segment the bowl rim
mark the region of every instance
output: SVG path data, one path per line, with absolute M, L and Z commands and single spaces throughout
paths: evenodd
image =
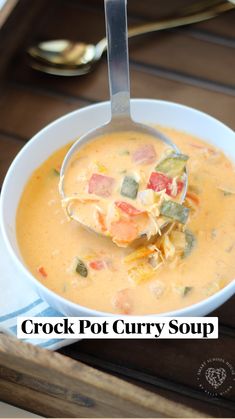
M 8 170 L 3 182 L 0 199 L 0 228 L 2 232 L 4 242 L 12 260 L 15 264 L 15 268 L 18 268 L 22 275 L 27 278 L 28 282 L 30 281 L 38 294 L 38 290 L 42 289 L 39 295 L 43 300 L 42 294 L 47 296 L 51 299 L 55 299 L 60 305 L 66 305 L 74 311 L 82 311 L 84 316 L 96 316 L 98 317 L 121 316 L 117 313 L 110 313 L 105 311 L 101 311 L 90 308 L 74 302 L 58 294 L 47 287 L 41 282 L 31 273 L 22 260 L 18 256 L 12 246 L 5 227 L 4 216 L 4 198 L 7 193 L 8 183 L 11 177 L 11 173 L 18 161 L 24 153 L 28 151 L 28 148 L 33 147 L 33 145 L 44 133 L 57 124 L 62 123 L 67 119 L 72 118 L 79 113 L 80 115 L 89 109 L 98 108 L 105 108 L 110 105 L 110 101 L 103 101 L 80 108 L 66 114 L 54 120 L 37 132 L 22 148 L 13 160 Z M 188 316 L 190 311 L 203 311 L 209 305 L 211 301 L 219 299 L 228 293 L 234 288 L 235 293 L 235 279 L 234 279 L 223 288 L 212 295 L 194 304 L 176 310 L 159 313 L 141 314 L 137 316 L 175 317 Z M 200 116 L 205 117 L 211 120 L 211 122 L 216 123 L 227 129 L 233 135 L 235 134 L 233 130 L 221 121 L 206 113 L 199 110 L 176 102 L 153 99 L 141 98 L 136 99 L 131 99 L 131 103 L 156 103 L 161 106 L 161 105 L 169 107 L 178 107 L 182 110 L 194 112 Z M 24 185 L 25 185 L 30 178 L 27 178 Z M 231 297 L 226 298 L 222 304 Z

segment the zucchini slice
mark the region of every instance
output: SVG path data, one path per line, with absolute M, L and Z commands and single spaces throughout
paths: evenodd
M 139 184 L 133 177 L 129 176 L 125 176 L 123 180 L 122 186 L 121 189 L 121 195 L 122 195 L 129 198 L 134 199 L 136 198 L 138 192 Z
M 183 224 L 185 224 L 188 218 L 190 210 L 182 205 L 176 202 L 172 201 L 168 200 L 170 201 L 164 201 L 161 206 L 160 209 L 160 214 L 166 217 L 170 218 Z
M 158 164 L 155 168 L 156 172 L 161 172 L 166 174 L 170 177 L 173 177 L 181 175 L 186 165 L 186 163 L 189 157 L 186 155 L 178 153 L 172 153 Z
M 81 276 L 83 277 L 87 277 L 88 275 L 88 270 L 85 264 L 81 259 L 77 259 L 76 264 L 76 269 L 75 267 L 76 273 L 77 273 Z

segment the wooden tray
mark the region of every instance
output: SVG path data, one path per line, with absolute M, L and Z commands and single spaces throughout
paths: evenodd
M 134 385 L 85 365 L 80 362 L 52 352 L 20 342 L 13 338 L 1 335 L 0 340 L 0 384 L 2 400 L 48 417 L 143 417 L 202 417 L 203 415 L 195 410 L 186 407 L 179 403 L 170 401 L 163 397 L 142 389 Z
M 89 417 L 139 416 L 198 417 L 202 416 L 223 417 L 234 417 L 235 386 L 229 393 L 219 398 L 212 398 L 198 387 L 197 372 L 202 362 L 211 358 L 222 358 L 235 366 L 234 337 L 235 339 L 234 297 L 215 313 L 220 319 L 220 336 L 218 341 L 162 340 L 158 341 L 118 340 L 84 340 L 54 353 L 28 345 L 5 336 L 0 336 L 0 399 L 46 416 Z M 107 99 L 108 95 L 106 62 L 104 57 L 94 72 L 84 77 L 63 79 L 37 73 L 29 68 L 25 52 L 26 46 L 41 39 L 64 38 L 78 39 L 95 43 L 104 35 L 103 0 L 38 0 L 32 4 L 32 0 L 19 0 L 11 15 L 1 28 L 0 39 L 0 182 L 15 155 L 30 137 L 49 122 L 65 113 L 94 102 Z M 130 42 L 130 62 L 132 85 L 132 96 L 166 99 L 198 108 L 209 113 L 235 128 L 234 112 L 235 106 L 235 27 L 233 10 L 207 22 L 176 30 L 157 33 Z M 128 0 L 130 25 L 179 12 L 181 7 L 197 0 Z

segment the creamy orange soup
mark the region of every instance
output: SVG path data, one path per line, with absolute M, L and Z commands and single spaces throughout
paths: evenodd
M 149 135 L 136 132 L 118 132 L 111 135 L 107 134 L 94 140 L 76 153 L 67 168 L 61 186 L 65 195 L 63 205 L 68 216 L 100 234 L 110 237 L 113 242 L 122 247 L 129 246 L 141 238 L 147 238 L 147 240 L 160 233 L 167 220 L 164 214 L 175 216 L 185 223 L 188 215 L 188 209 L 178 204 L 184 190 L 185 172 L 188 156 L 175 151 L 164 143 Z
M 103 237 L 86 230 L 68 215 L 62 206 L 58 189 L 59 179 L 59 170 L 69 145 L 57 151 L 35 171 L 28 182 L 21 199 L 17 215 L 17 236 L 22 255 L 26 265 L 35 277 L 47 287 L 64 297 L 83 306 L 107 312 L 129 314 L 144 314 L 163 313 L 193 304 L 217 292 L 234 278 L 235 234 L 235 172 L 232 163 L 217 149 L 194 137 L 171 129 L 161 128 L 177 145 L 183 155 L 188 156 L 189 187 L 183 207 L 184 217 L 175 219 L 169 211 L 164 214 L 164 220 L 171 221 L 165 234 L 156 236 L 153 241 L 142 244 L 138 247 L 127 246 L 122 248 L 112 242 L 109 234 Z M 127 133 L 120 138 L 119 151 L 114 155 L 113 147 L 115 138 L 103 138 L 101 154 L 98 143 L 89 144 L 89 153 L 82 154 L 75 165 L 77 175 L 77 184 L 73 184 L 70 193 L 97 195 L 96 207 L 104 217 L 98 223 L 106 221 L 107 209 L 100 200 L 100 190 L 104 191 L 103 186 L 113 188 L 116 216 L 126 223 L 120 234 L 125 234 L 128 223 L 140 225 L 135 210 L 145 213 L 150 206 L 160 210 L 163 201 L 176 203 L 179 185 L 182 180 L 182 173 L 166 173 L 166 165 L 159 166 L 169 155 L 167 151 L 163 159 L 158 150 L 153 151 L 154 144 L 148 139 L 140 140 Z M 130 197 L 120 193 L 124 176 L 133 176 L 138 185 L 138 190 Z M 99 175 L 114 179 L 114 181 L 106 180 L 97 194 L 97 179 L 103 180 Z M 151 173 L 163 174 L 164 188 L 159 190 L 159 175 Z M 88 212 L 94 203 L 85 201 Z M 89 190 L 89 182 L 92 177 L 92 185 Z M 116 201 L 125 203 L 116 205 Z M 93 158 L 87 160 L 87 155 Z

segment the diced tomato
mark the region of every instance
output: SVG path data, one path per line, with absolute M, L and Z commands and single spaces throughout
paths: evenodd
M 124 288 L 126 289 L 119 290 L 114 297 L 113 302 L 114 307 L 118 310 L 119 313 L 124 314 L 130 314 L 132 309 L 132 301 L 131 290 L 128 288 Z
M 130 204 L 124 201 L 116 201 L 115 203 L 116 207 L 120 209 L 127 214 L 131 216 L 139 215 L 139 214 L 143 213 L 143 211 L 136 208 Z
M 47 277 L 47 272 L 46 272 L 44 267 L 43 266 L 39 266 L 37 269 L 40 274 L 44 277 Z
M 147 186 L 148 189 L 151 189 L 157 192 L 161 191 L 165 189 L 167 194 L 170 196 L 174 196 L 172 194 L 172 185 L 173 179 L 159 172 L 152 172 Z M 184 184 L 182 181 L 177 181 L 177 194 L 181 192 L 183 188 Z
M 157 192 L 163 190 L 163 189 L 167 189 L 169 184 L 170 180 L 167 176 L 161 173 L 157 172 L 152 172 L 147 186 L 148 189 L 152 189 Z
M 140 147 L 136 150 L 134 152 L 132 156 L 133 161 L 138 164 L 150 164 L 155 162 L 157 156 L 154 148 L 152 144 L 147 144 Z
M 111 235 L 116 242 L 123 243 L 128 243 L 132 242 L 136 238 L 138 234 L 138 230 L 136 225 L 133 221 L 129 220 L 118 220 L 120 221 L 113 222 L 111 225 L 110 231 Z
M 92 175 L 89 181 L 88 190 L 89 193 L 93 193 L 99 196 L 104 197 L 110 197 L 115 182 L 113 178 L 104 175 L 98 174 L 92 174 Z
M 94 260 L 96 261 L 91 261 L 89 264 L 90 267 L 95 270 L 100 270 L 105 269 L 106 265 L 106 263 L 102 260 Z

